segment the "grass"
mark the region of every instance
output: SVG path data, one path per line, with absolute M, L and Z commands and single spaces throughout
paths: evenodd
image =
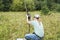
M 28 24 L 26 22 L 26 13 L 24 12 L 0 12 L 0 40 L 16 40 L 16 38 L 23 38 L 25 34 L 27 34 L 29 29 Z M 60 40 L 60 13 L 55 12 L 57 13 L 55 13 L 53 11 L 51 15 L 41 15 L 44 27 L 45 33 L 45 35 L 44 40 Z M 32 16 L 37 13 L 41 13 L 38 11 L 33 11 L 35 12 L 30 12 Z M 31 27 L 30 30 L 31 34 L 33 31 L 33 27 Z M 32 25 L 31 24 L 31 26 L 32 26 Z

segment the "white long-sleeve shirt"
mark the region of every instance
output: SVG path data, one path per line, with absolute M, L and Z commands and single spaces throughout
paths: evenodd
M 34 28 L 34 32 L 40 37 L 43 37 L 44 35 L 44 30 L 42 22 L 38 22 L 37 20 L 35 20 L 28 22 L 28 23 L 32 24 Z

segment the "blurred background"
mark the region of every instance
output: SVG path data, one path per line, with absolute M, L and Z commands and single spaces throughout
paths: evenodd
M 24 38 L 24 35 L 28 33 L 29 27 L 29 26 L 26 22 L 26 12 L 25 3 L 27 8 L 27 9 L 33 18 L 33 15 L 37 13 L 41 15 L 42 21 L 44 26 L 45 34 L 44 40 L 60 40 L 60 0 L 0 0 L 0 40 L 16 40 L 18 38 Z M 30 31 L 31 34 L 33 32 L 33 28 L 31 24 Z

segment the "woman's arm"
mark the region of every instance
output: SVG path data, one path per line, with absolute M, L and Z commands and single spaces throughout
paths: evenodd
M 31 22 L 31 15 L 29 14 L 27 14 L 27 23 L 30 24 Z

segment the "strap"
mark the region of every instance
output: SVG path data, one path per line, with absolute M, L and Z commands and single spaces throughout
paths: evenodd
M 39 37 L 34 31 L 33 34 L 34 34 L 38 37 L 41 38 L 43 37 Z

